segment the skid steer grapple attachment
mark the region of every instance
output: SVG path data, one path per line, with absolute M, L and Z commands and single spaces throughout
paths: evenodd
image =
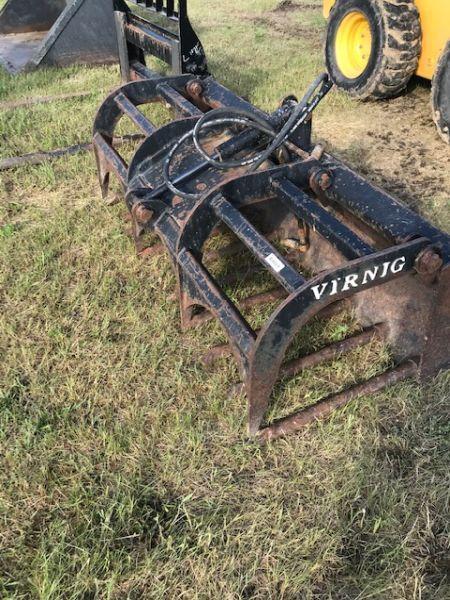
M 111 94 L 99 109 L 93 130 L 102 195 L 107 196 L 110 172 L 119 178 L 131 218 L 137 251 L 143 255 L 158 252 L 162 244 L 149 246 L 145 236 L 156 233 L 171 259 L 176 274 L 182 329 L 198 326 L 215 317 L 228 335 L 228 343 L 211 348 L 202 359 L 208 364 L 222 356 L 234 355 L 243 381 L 239 388 L 248 398 L 248 432 L 266 441 L 296 430 L 362 394 L 371 393 L 408 377 L 426 378 L 449 365 L 450 305 L 450 238 L 388 194 L 375 187 L 311 141 L 311 112 L 331 86 L 325 76 L 317 80 L 300 103 L 290 96 L 272 115 L 265 114 L 208 77 L 202 80 L 186 75 L 131 82 Z M 369 343 L 375 336 L 390 346 L 395 365 L 386 372 L 284 418 L 267 423 L 267 412 L 275 382 Z M 309 322 L 317 317 L 324 319 L 350 307 L 361 324 L 360 333 L 309 354 L 287 360 L 288 348 Z M 128 165 L 112 145 L 115 127 L 123 116 L 131 120 L 147 136 Z M 235 288 L 248 276 L 262 273 L 273 283 L 237 302 L 225 291 L 232 281 Z M 177 119 L 157 129 L 144 115 L 140 105 L 157 102 L 172 106 Z M 247 314 L 258 304 L 272 309 L 262 326 L 252 325 Z M 222 275 L 216 259 L 232 261 L 232 272 Z M 245 270 L 238 266 L 244 260 Z
M 0 13 L 0 64 L 8 71 L 14 74 L 24 70 L 32 70 L 41 66 L 66 66 L 72 64 L 95 64 L 117 62 L 118 54 L 116 31 L 114 17 L 113 0 L 8 0 Z
M 141 78 L 150 78 L 156 75 L 146 67 L 146 54 L 155 57 L 168 64 L 173 75 L 188 73 L 192 75 L 203 76 L 208 74 L 206 58 L 203 47 L 190 22 L 187 7 L 187 0 L 130 0 L 128 4 L 134 9 L 123 5 L 122 0 L 115 0 L 117 31 L 118 35 L 121 72 L 123 82 Z

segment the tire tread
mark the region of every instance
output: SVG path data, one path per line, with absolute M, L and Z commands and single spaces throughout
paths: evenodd
M 381 58 L 377 63 L 376 68 L 365 84 L 354 88 L 346 89 L 351 96 L 364 100 L 387 98 L 398 95 L 407 85 L 411 77 L 417 69 L 421 48 L 421 25 L 418 11 L 413 0 L 369 0 L 377 6 L 380 15 L 381 25 L 384 30 L 384 45 Z M 332 18 L 333 12 L 342 3 L 337 0 L 329 17 Z

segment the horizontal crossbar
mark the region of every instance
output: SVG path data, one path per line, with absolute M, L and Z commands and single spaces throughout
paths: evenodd
M 373 254 L 376 250 L 366 243 L 349 228 L 328 211 L 312 199 L 304 192 L 289 180 L 285 179 L 281 179 L 273 182 L 273 188 L 277 195 L 291 211 L 312 227 L 344 255 L 349 261 L 366 255 Z
M 171 65 L 173 53 L 178 54 L 178 50 L 179 42 L 177 37 L 169 32 L 155 26 L 143 20 L 140 22 L 133 14 L 130 18 L 130 22 L 125 25 L 125 33 L 127 41 L 139 48 L 144 52 L 157 57 L 167 63 Z
M 165 83 L 161 83 L 156 87 L 161 97 L 171 106 L 180 112 L 183 117 L 197 116 L 201 116 L 203 113 L 189 101 L 185 98 L 177 91 L 172 87 Z
M 304 284 L 305 280 L 284 258 L 254 227 L 247 219 L 222 196 L 218 194 L 211 204 L 215 213 L 246 246 L 255 256 L 272 274 L 288 292 L 293 292 Z
M 412 360 L 400 365 L 382 374 L 372 378 L 363 383 L 354 386 L 344 391 L 329 397 L 292 415 L 279 420 L 259 431 L 258 438 L 263 441 L 269 441 L 300 430 L 307 425 L 317 420 L 325 418 L 330 415 L 333 411 L 346 405 L 352 400 L 364 395 L 372 394 L 406 379 L 414 377 L 418 371 L 418 365 Z
M 126 114 L 141 131 L 147 136 L 151 135 L 155 131 L 155 127 L 143 114 L 122 92 L 117 94 L 115 100 L 116 104 L 124 114 Z

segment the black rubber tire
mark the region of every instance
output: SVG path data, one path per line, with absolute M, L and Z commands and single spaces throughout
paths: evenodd
M 409 80 L 416 70 L 421 50 L 421 30 L 419 14 L 413 0 L 337 0 L 333 7 L 329 16 L 325 51 L 326 65 L 332 79 L 337 87 L 344 90 L 352 96 L 363 100 L 387 98 L 399 94 L 406 86 Z M 344 17 L 350 12 L 355 10 L 363 13 L 369 21 L 372 35 L 372 47 L 369 62 L 363 73 L 355 79 L 346 78 L 337 65 L 335 53 L 335 40 L 338 29 Z
M 439 59 L 437 67 L 432 82 L 432 100 L 433 118 L 439 133 L 443 140 L 450 145 L 450 40 L 443 51 Z

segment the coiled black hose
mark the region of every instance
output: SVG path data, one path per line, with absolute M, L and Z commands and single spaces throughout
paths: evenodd
M 317 77 L 308 88 L 302 100 L 295 105 L 288 119 L 277 134 L 268 117 L 264 118 L 244 109 L 232 108 L 218 108 L 204 114 L 197 122 L 194 128 L 182 136 L 174 145 L 169 152 L 164 162 L 163 169 L 163 175 L 166 186 L 177 196 L 190 200 L 198 200 L 201 194 L 191 194 L 178 189 L 170 179 L 170 168 L 174 157 L 182 145 L 191 138 L 197 151 L 204 160 L 217 169 L 226 170 L 248 166 L 250 172 L 257 170 L 275 151 L 283 145 L 299 126 L 303 124 L 320 101 L 332 87 L 328 74 L 324 73 Z M 235 160 L 224 160 L 210 156 L 203 148 L 200 140 L 201 134 L 206 130 L 229 125 L 242 125 L 266 135 L 273 139 L 264 150 L 252 156 L 243 157 Z

